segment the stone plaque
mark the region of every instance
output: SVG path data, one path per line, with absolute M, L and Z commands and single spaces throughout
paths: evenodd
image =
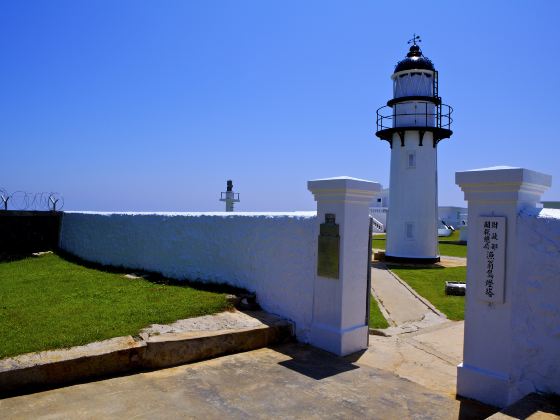
M 325 223 L 320 225 L 320 233 L 318 239 L 318 256 L 317 275 L 323 277 L 338 279 L 339 277 L 339 249 L 340 245 L 339 226 L 335 221 L 335 214 L 325 214 Z
M 478 261 L 472 262 L 477 266 L 478 295 L 481 300 L 491 303 L 504 303 L 505 264 L 506 238 L 506 217 L 482 216 L 478 218 L 477 235 L 480 238 L 476 241 L 478 249 L 476 253 Z

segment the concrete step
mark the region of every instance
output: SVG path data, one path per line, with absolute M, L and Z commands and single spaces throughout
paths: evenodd
M 294 331 L 292 323 L 279 317 L 260 311 L 242 313 L 254 319 L 251 325 L 246 327 L 214 330 L 199 330 L 191 331 L 172 329 L 168 332 L 149 334 L 144 333 L 137 337 L 125 336 L 65 349 L 31 353 L 0 360 L 0 397 L 21 394 L 134 372 L 165 368 L 230 354 L 261 348 L 293 339 Z

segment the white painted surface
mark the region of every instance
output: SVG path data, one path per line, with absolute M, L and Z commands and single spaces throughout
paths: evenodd
M 438 206 L 438 216 L 439 220 L 444 222 L 445 224 L 450 225 L 457 229 L 466 224 L 467 220 L 467 210 L 465 207 L 451 206 Z M 441 227 L 441 221 L 440 224 Z
M 373 233 L 383 233 L 386 231 L 385 224 L 380 220 L 386 220 L 386 213 L 379 213 L 374 211 L 374 210 L 378 210 L 370 207 L 369 210 L 369 216 L 372 221 Z M 379 217 L 377 216 L 385 216 L 383 217 L 377 218 Z
M 435 258 L 439 256 L 437 234 L 437 148 L 433 148 L 433 136 L 431 132 L 426 132 L 423 138 L 423 146 L 419 146 L 419 131 L 406 131 L 404 147 L 398 135 L 394 134 L 391 155 L 390 188 L 390 207 L 387 217 L 387 242 L 386 255 L 395 257 L 416 258 Z M 408 168 L 408 153 L 415 153 L 416 164 L 414 168 Z M 407 224 L 413 224 L 413 238 L 407 237 Z
M 389 188 L 384 188 L 380 191 L 381 192 L 375 193 L 374 198 L 371 203 L 370 207 L 375 208 L 388 208 L 389 206 Z
M 529 209 L 521 212 L 518 218 L 517 258 L 518 262 L 516 272 L 517 283 L 514 290 L 515 308 L 512 315 L 512 380 L 513 384 L 512 399 L 520 398 L 530 392 L 538 391 L 546 393 L 560 394 L 560 210 L 544 209 Z
M 387 235 L 386 256 L 391 257 L 421 259 L 435 259 L 439 257 L 438 246 L 437 151 L 432 132 L 425 132 L 420 143 L 420 130 L 424 127 L 436 127 L 437 105 L 420 97 L 434 97 L 436 72 L 424 69 L 408 69 L 394 73 L 391 77 L 393 81 L 393 99 L 402 98 L 402 101 L 393 104 L 392 117 L 393 128 L 399 127 L 418 128 L 404 131 L 404 139 L 397 133 L 393 133 L 391 156 L 390 183 L 390 210 L 387 215 L 386 227 Z M 410 99 L 417 96 L 415 100 Z
M 228 212 L 233 212 L 235 203 L 240 202 L 239 195 L 238 193 L 234 193 L 233 191 L 225 191 L 227 192 L 221 194 L 221 196 L 220 201 L 225 202 L 225 211 Z
M 393 107 L 394 117 L 395 115 L 393 127 L 431 127 L 435 126 L 436 118 L 436 106 L 432 102 L 422 101 L 405 101 L 395 104 Z
M 384 233 L 386 230 L 387 217 L 389 197 L 389 188 L 382 189 L 378 192 L 376 192 L 370 204 L 370 209 L 369 211 L 370 215 L 374 220 L 374 233 Z
M 230 284 L 256 292 L 259 304 L 267 311 L 283 316 L 295 322 L 297 337 L 306 342 L 312 318 L 314 280 L 316 271 L 316 261 L 318 226 L 316 212 L 268 213 L 120 213 L 65 212 L 62 221 L 60 245 L 62 249 L 87 260 L 109 265 L 153 271 L 175 279 L 188 279 Z
M 374 194 L 381 190 L 381 184 L 347 177 L 308 181 L 308 188 L 313 194 L 317 203 L 317 229 L 325 220 L 325 213 L 334 214 L 339 225 L 340 243 L 340 258 L 339 279 L 334 279 L 316 276 L 314 285 L 315 293 L 313 305 L 313 320 L 309 343 L 338 355 L 346 355 L 367 348 L 368 328 L 366 322 L 366 299 L 369 292 L 367 286 L 369 229 L 369 205 Z
M 61 248 L 84 259 L 102 264 L 154 271 L 174 279 L 187 279 L 230 284 L 256 292 L 259 304 L 266 310 L 295 322 L 297 338 L 339 355 L 344 355 L 367 348 L 366 300 L 367 296 L 369 206 L 375 192 L 381 191 L 381 184 L 347 177 L 338 178 L 310 181 L 308 185 L 318 203 L 318 212 L 270 213 L 118 213 L 66 212 L 63 217 L 61 231 Z M 319 226 L 325 219 L 325 213 L 334 213 L 339 226 L 340 240 L 339 279 L 317 277 L 317 255 Z
M 451 236 L 453 232 L 451 229 L 443 228 L 439 228 L 438 231 L 438 237 L 447 237 Z
M 468 240 L 468 226 L 464 225 L 459 228 L 460 233 L 459 237 L 459 241 L 463 242 L 467 242 Z
M 522 168 L 498 167 L 456 173 L 456 182 L 464 192 L 468 205 L 469 228 L 476 228 L 479 217 L 500 216 L 507 219 L 504 294 L 503 303 L 488 303 L 478 297 L 476 284 L 486 262 L 479 254 L 482 243 L 481 236 L 471 232 L 468 245 L 467 288 L 465 311 L 464 362 L 458 366 L 457 394 L 501 407 L 511 404 L 528 392 L 552 387 L 557 389 L 558 380 L 538 368 L 540 362 L 552 374 L 558 371 L 560 360 L 558 354 L 560 335 L 550 323 L 558 325 L 560 313 L 558 293 L 551 295 L 549 291 L 558 291 L 559 266 L 558 248 L 549 248 L 549 256 L 538 255 L 542 252 L 531 249 L 535 242 L 551 245 L 546 236 L 535 235 L 529 240 L 526 224 L 532 224 L 518 214 L 522 211 L 534 212 L 541 195 L 551 183 L 550 176 Z M 551 250 L 556 249 L 555 260 L 550 259 Z M 530 305 L 525 295 L 530 290 L 531 294 Z M 548 266 L 540 265 L 538 261 L 547 261 Z M 544 323 L 548 328 L 537 327 L 538 323 Z M 531 284 L 537 284 L 544 282 L 538 287 L 530 288 Z M 559 235 L 552 232 L 552 236 L 560 241 Z M 551 356 L 550 351 L 556 351 L 556 357 Z

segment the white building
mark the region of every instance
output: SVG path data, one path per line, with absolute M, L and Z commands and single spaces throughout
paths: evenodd
M 396 261 L 437 262 L 439 258 L 437 234 L 438 223 L 437 176 L 437 146 L 440 140 L 451 137 L 451 107 L 443 105 L 438 90 L 438 74 L 432 62 L 423 55 L 417 43 L 420 39 L 415 36 L 410 42 L 412 44 L 406 58 L 397 63 L 392 77 L 393 83 L 393 98 L 377 111 L 377 136 L 391 145 L 391 161 L 389 199 L 391 209 L 387 222 L 387 234 L 386 259 Z
M 385 188 L 375 195 L 374 198 L 370 204 L 370 215 L 374 220 L 374 231 L 379 232 L 386 232 L 387 217 L 389 204 L 389 189 Z
M 390 192 L 389 188 L 385 188 L 376 194 L 370 205 L 370 216 L 375 219 L 375 227 L 379 226 L 381 227 L 374 230 L 377 232 L 385 232 L 390 211 L 389 198 Z M 438 206 L 438 228 L 446 227 L 443 225 L 451 226 L 456 229 L 463 227 L 467 224 L 468 212 L 467 207 L 453 206 Z
M 466 225 L 467 221 L 468 211 L 466 207 L 452 206 L 438 206 L 438 218 L 440 222 L 440 229 L 442 224 L 452 226 L 456 229 Z

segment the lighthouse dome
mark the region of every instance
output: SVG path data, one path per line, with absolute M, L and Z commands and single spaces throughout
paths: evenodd
M 435 71 L 435 68 L 431 60 L 424 56 L 423 56 L 422 52 L 417 44 L 411 46 L 406 58 L 398 62 L 395 68 L 394 73 L 407 70 L 421 69 L 426 70 Z

